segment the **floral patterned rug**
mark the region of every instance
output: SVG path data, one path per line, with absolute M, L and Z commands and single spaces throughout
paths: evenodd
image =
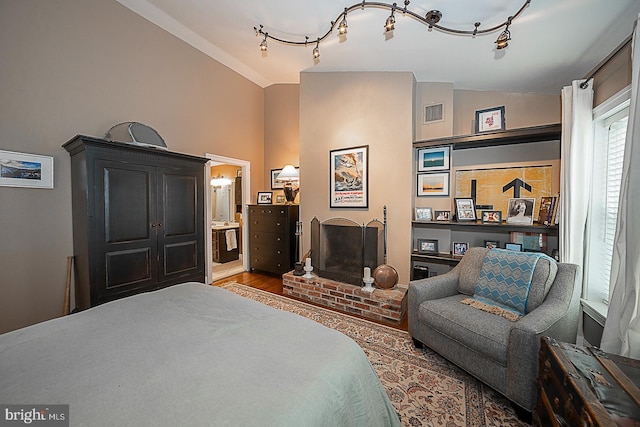
M 499 394 L 444 359 L 429 349 L 416 349 L 407 332 L 312 305 L 233 282 L 229 282 L 222 285 L 226 289 L 275 308 L 295 313 L 337 330 L 350 337 L 360 345 L 370 360 L 400 417 L 404 426 L 528 426 L 518 419 L 509 402 Z

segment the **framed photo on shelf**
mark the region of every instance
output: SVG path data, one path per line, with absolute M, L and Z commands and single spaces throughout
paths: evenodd
M 489 249 L 500 248 L 500 242 L 495 240 L 484 240 L 484 247 Z
M 421 239 L 417 239 L 418 253 L 421 254 L 429 254 L 438 253 L 438 239 Z
M 482 223 L 494 223 L 501 224 L 502 222 L 502 212 L 500 211 L 488 210 L 483 210 L 481 214 Z
M 484 132 L 506 130 L 505 119 L 505 109 L 504 105 L 499 107 L 489 108 L 490 109 L 477 110 L 475 114 L 476 133 L 480 133 Z
M 450 170 L 450 146 L 445 147 L 429 148 L 421 148 L 417 150 L 418 164 L 417 172 L 425 172 L 446 170 Z
M 330 208 L 368 208 L 368 151 L 369 145 L 361 146 L 342 149 L 330 150 Z
M 428 207 L 416 207 L 415 210 L 415 221 L 432 221 L 433 219 L 433 215 L 432 208 Z
M 476 213 L 473 198 L 455 198 L 456 215 L 457 221 L 476 221 Z
M 434 215 L 435 221 L 450 221 L 450 211 L 440 210 L 435 210 Z
M 257 200 L 257 204 L 272 204 L 272 192 L 258 192 Z
M 528 225 L 533 225 L 533 215 L 535 204 L 535 198 L 510 198 L 508 205 L 508 214 L 506 222 L 509 224 Z
M 464 256 L 464 255 L 467 251 L 469 247 L 469 243 L 465 242 L 453 242 L 452 244 L 453 248 L 452 255 L 457 256 Z
M 522 244 L 516 243 L 505 243 L 505 247 L 504 249 L 516 251 L 520 251 L 520 253 L 523 249 L 523 248 Z
M 417 196 L 449 196 L 449 172 L 442 173 L 427 173 L 417 174 Z
M 0 150 L 0 186 L 53 189 L 53 157 L 40 155 L 16 152 Z

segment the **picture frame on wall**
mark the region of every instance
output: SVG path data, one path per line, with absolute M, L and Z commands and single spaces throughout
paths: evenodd
M 423 239 L 419 238 L 417 241 L 417 249 L 419 254 L 431 254 L 439 252 L 438 243 L 438 239 Z
M 426 172 L 446 170 L 450 170 L 450 149 L 449 145 L 444 147 L 428 148 L 421 148 L 417 150 L 417 157 L 418 163 L 417 172 Z
M 433 213 L 432 208 L 428 207 L 416 207 L 415 210 L 415 221 L 432 221 L 433 219 Z
M 476 213 L 473 198 L 455 198 L 456 215 L 457 221 L 476 221 Z
M 475 127 L 476 133 L 506 130 L 505 111 L 504 105 L 499 107 L 489 108 L 490 109 L 477 110 L 475 114 Z
M 449 196 L 449 172 L 444 172 L 440 173 L 427 173 L 417 174 L 417 196 L 421 197 L 424 196 Z
M 271 175 L 270 173 L 271 183 L 271 189 L 273 190 L 284 189 L 284 186 L 285 182 L 276 180 L 277 176 L 279 175 L 282 170 L 281 168 L 279 169 L 271 169 Z M 295 169 L 299 171 L 299 167 L 295 167 Z
M 257 199 L 257 204 L 261 205 L 264 204 L 272 204 L 272 192 L 258 192 Z
M 0 150 L 0 186 L 31 188 L 54 189 L 53 176 L 53 157 L 41 155 Z
M 368 193 L 369 189 L 368 184 L 368 153 L 369 145 L 361 146 L 342 149 L 330 150 L 330 208 L 368 208 Z

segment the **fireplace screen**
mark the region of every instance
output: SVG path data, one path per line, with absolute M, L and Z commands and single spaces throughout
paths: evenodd
M 384 254 L 384 231 L 383 224 L 375 219 L 364 226 L 347 219 L 337 218 L 320 223 L 318 219 L 314 218 L 311 224 L 311 255 L 314 271 L 318 276 L 334 280 L 361 286 L 364 267 L 370 267 L 372 271 L 383 262 Z

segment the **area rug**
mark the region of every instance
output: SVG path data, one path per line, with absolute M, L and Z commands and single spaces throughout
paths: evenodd
M 528 426 L 518 419 L 509 402 L 502 396 L 444 359 L 429 349 L 416 349 L 407 332 L 260 290 L 233 281 L 220 285 L 225 289 L 275 308 L 301 315 L 341 332 L 350 337 L 360 345 L 370 360 L 400 417 L 404 426 Z

